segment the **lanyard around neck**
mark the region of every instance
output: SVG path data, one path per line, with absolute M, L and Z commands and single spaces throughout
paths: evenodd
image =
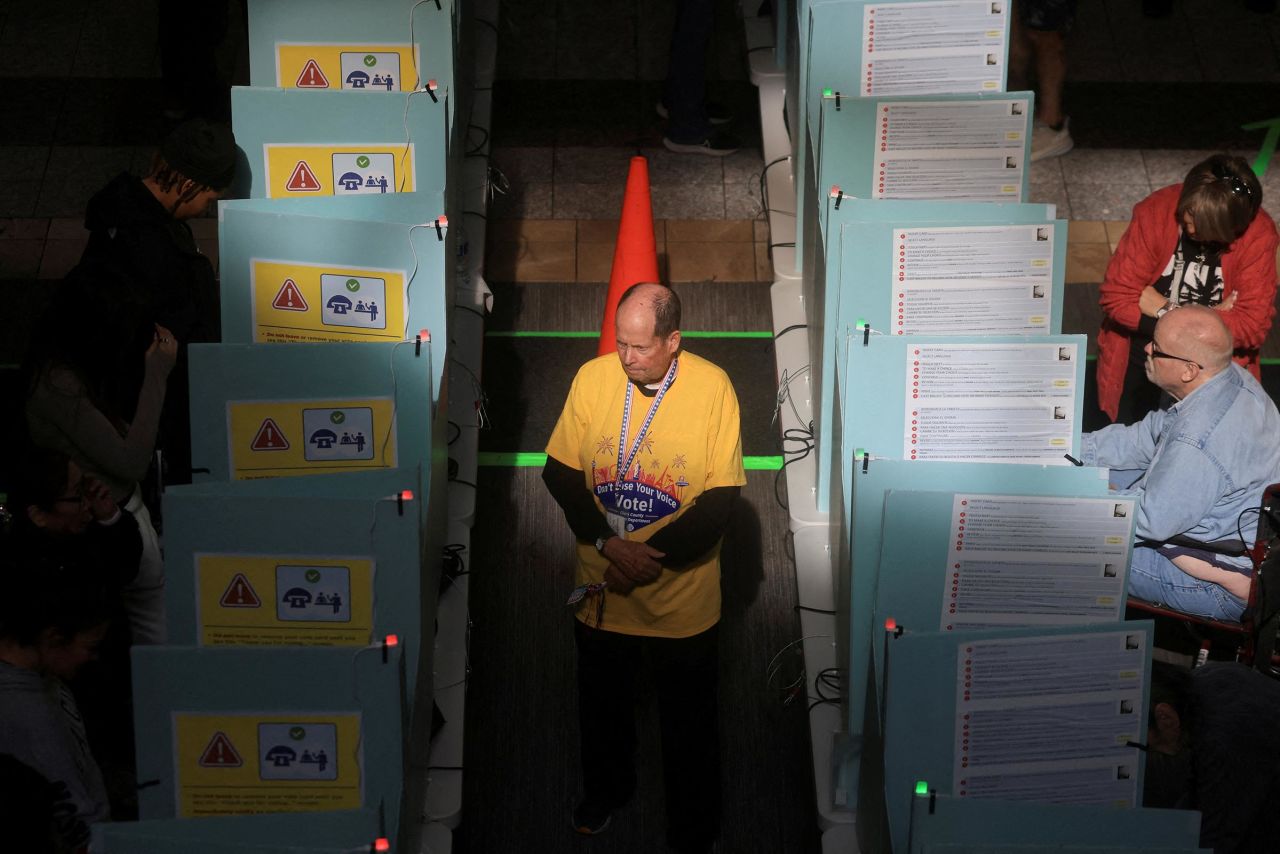
M 678 356 L 672 362 L 662 384 L 651 403 L 647 414 L 629 450 L 627 450 L 627 443 L 633 395 L 633 384 L 629 379 L 627 383 L 618 446 L 618 464 L 615 482 L 621 483 L 638 453 L 651 424 L 666 393 L 675 380 L 678 369 Z

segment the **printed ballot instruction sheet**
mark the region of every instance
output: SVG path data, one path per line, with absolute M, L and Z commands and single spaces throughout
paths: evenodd
M 930 228 L 895 228 L 893 244 L 894 293 L 897 310 L 893 330 L 898 334 L 944 334 L 973 333 L 1049 334 L 1053 291 L 1054 230 L 1051 221 L 1041 224 Z
M 911 460 L 1069 464 L 1063 455 L 1070 452 L 1076 415 L 1074 408 L 1077 360 L 1081 357 L 1078 344 L 933 344 L 908 347 L 907 358 L 903 456 Z
M 1029 103 L 1025 98 L 971 100 L 883 102 L 876 104 L 875 165 L 872 198 L 881 199 L 969 200 L 978 201 L 1020 201 L 1024 179 Z
M 1143 701 L 1147 648 L 1143 631 L 1115 631 L 963 642 L 956 660 L 953 792 L 957 796 L 1130 807 L 1140 805 L 1140 752 L 1133 744 L 1144 743 L 1147 723 Z
M 1002 87 L 1010 0 L 934 0 L 927 2 L 865 5 L 861 38 L 863 66 L 859 73 L 862 96 L 984 92 L 998 92 Z
M 953 503 L 941 630 L 1007 626 L 1050 625 L 1121 620 L 1135 505 L 1132 499 L 1042 497 L 956 494 Z

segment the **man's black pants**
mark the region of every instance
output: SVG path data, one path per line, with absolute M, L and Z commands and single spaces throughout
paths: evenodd
M 578 651 L 579 709 L 585 798 L 605 808 L 617 808 L 630 801 L 636 786 L 635 756 L 636 744 L 636 682 L 642 660 L 647 656 L 658 694 L 669 844 L 677 848 L 705 846 L 718 836 L 721 807 L 720 770 L 717 708 L 718 626 L 688 638 L 665 638 L 628 635 L 590 628 L 575 620 L 575 635 Z

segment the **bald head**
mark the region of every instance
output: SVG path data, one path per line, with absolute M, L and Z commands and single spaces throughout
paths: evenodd
M 621 320 L 624 311 L 631 315 L 639 312 L 653 318 L 653 334 L 658 337 L 665 338 L 680 328 L 681 320 L 681 305 L 678 296 L 667 286 L 657 283 L 639 283 L 626 290 L 620 298 L 617 308 L 617 317 Z
M 1149 380 L 1176 399 L 1180 401 L 1230 366 L 1233 346 L 1232 336 L 1216 310 L 1202 306 L 1190 305 L 1168 312 L 1157 322 L 1151 342 L 1146 347 L 1147 357 L 1145 368 Z
M 652 283 L 641 283 L 630 288 L 621 296 L 616 310 L 615 325 L 618 354 L 624 370 L 631 381 L 641 385 L 650 385 L 662 379 L 679 350 L 681 338 L 679 327 L 681 319 L 680 301 L 673 291 L 663 285 Z
M 1157 324 L 1157 338 L 1162 346 L 1203 366 L 1202 370 L 1209 376 L 1215 375 L 1228 367 L 1231 362 L 1233 339 L 1219 312 L 1211 308 L 1197 305 L 1189 305 L 1166 314 Z

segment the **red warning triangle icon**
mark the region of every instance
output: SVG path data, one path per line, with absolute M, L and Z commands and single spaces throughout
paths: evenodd
M 232 579 L 222 596 L 219 604 L 224 607 L 237 608 L 257 608 L 261 606 L 261 600 L 244 574 L 238 572 Z
M 286 184 L 286 189 L 293 192 L 320 192 L 321 186 L 315 174 L 305 160 L 299 160 Z
M 330 87 L 328 81 L 315 59 L 309 59 L 300 74 L 295 84 L 297 88 L 310 88 L 317 89 Z
M 222 731 L 217 731 L 203 752 L 198 764 L 202 767 L 225 768 L 240 767 L 244 763 L 226 735 Z
M 273 308 L 290 311 L 308 311 L 308 306 L 293 278 L 287 278 L 282 285 L 273 301 Z
M 251 445 L 251 449 L 255 451 L 264 451 L 287 450 L 291 446 L 274 420 L 268 417 L 262 423 Z

